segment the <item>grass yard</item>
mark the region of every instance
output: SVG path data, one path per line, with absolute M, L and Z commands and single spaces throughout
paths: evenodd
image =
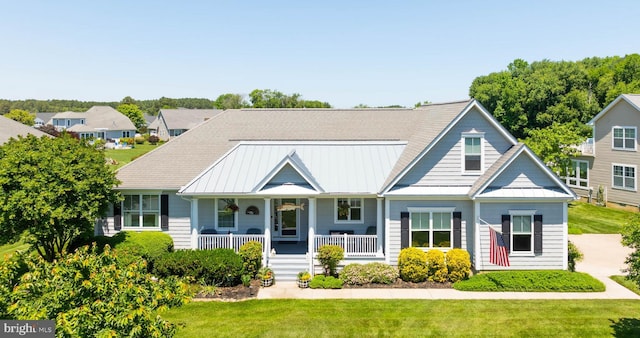
M 144 145 L 135 145 L 135 148 L 129 149 L 109 149 L 105 150 L 105 157 L 114 159 L 119 163 L 113 166 L 114 170 L 119 168 L 130 162 L 134 159 L 158 147 L 159 145 L 142 144 Z
M 196 302 L 164 312 L 161 316 L 180 326 L 176 337 L 359 337 L 398 336 L 402 337 L 445 336 L 457 336 L 580 337 L 607 336 L 628 337 L 640 336 L 640 302 L 633 300 L 494 300 L 341 300 L 255 300 L 231 303 L 221 302 Z
M 569 204 L 568 211 L 568 226 L 569 234 L 579 234 L 583 233 L 596 234 L 615 234 L 619 233 L 623 225 L 627 222 L 629 218 L 634 212 L 607 207 L 601 207 L 582 202 L 576 201 Z
M 614 275 L 616 276 L 611 276 L 610 278 L 619 284 L 639 295 L 640 295 L 640 287 L 634 282 L 627 279 L 626 276 L 618 275 Z

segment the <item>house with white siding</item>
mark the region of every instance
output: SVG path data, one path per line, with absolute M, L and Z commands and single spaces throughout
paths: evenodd
M 476 270 L 529 269 L 567 269 L 567 203 L 577 196 L 524 145 L 520 143 L 476 100 L 457 102 L 427 105 L 412 109 L 252 109 L 226 110 L 121 168 L 117 174 L 124 199 L 95 229 L 98 234 L 112 235 L 120 231 L 163 231 L 172 236 L 176 248 L 202 249 L 228 247 L 236 249 L 248 240 L 257 240 L 263 244 L 265 263 L 276 269 L 295 266 L 295 271 L 279 273 L 280 278 L 294 278 L 297 271 L 320 268 L 314 255 L 322 244 L 338 244 L 345 249 L 345 263 L 380 261 L 395 265 L 401 248 L 413 246 L 424 250 L 462 248 L 468 250 Z M 489 226 L 500 231 L 509 249 L 510 268 L 489 263 Z
M 607 106 L 588 123 L 593 129 L 592 137 L 580 147 L 581 155 L 572 161 L 572 166 L 568 171 L 565 179 L 567 184 L 581 197 L 596 199 L 600 196 L 602 201 L 614 202 L 625 205 L 640 206 L 640 193 L 638 189 L 638 166 L 640 162 L 640 153 L 638 147 L 638 128 L 640 124 L 640 94 L 624 94 L 619 96 Z

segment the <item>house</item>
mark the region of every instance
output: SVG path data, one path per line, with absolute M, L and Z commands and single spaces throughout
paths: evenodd
M 34 122 L 34 127 L 37 128 L 44 126 L 46 124 L 52 124 L 50 122 L 53 116 L 57 114 L 58 113 L 50 113 L 44 112 L 46 113 L 36 113 L 36 116 Z
M 19 136 L 25 136 L 29 134 L 39 137 L 44 136 L 50 136 L 50 135 L 32 127 L 25 125 L 21 123 L 5 117 L 0 114 L 0 145 L 1 145 L 7 142 L 12 138 L 16 138 Z
M 84 113 L 78 112 L 64 112 L 56 114 L 51 118 L 51 124 L 59 130 L 68 130 L 78 133 L 81 138 L 92 138 L 105 140 L 134 137 L 136 130 L 135 126 L 128 117 L 109 106 L 93 106 Z
M 566 178 L 566 183 L 580 196 L 595 199 L 602 195 L 602 200 L 627 205 L 640 206 L 640 194 L 638 190 L 638 166 L 640 162 L 640 153 L 638 147 L 638 128 L 640 124 L 640 94 L 624 94 L 619 96 L 592 119 L 587 123 L 593 127 L 593 138 L 588 139 L 580 148 L 582 155 L 572 161 L 572 168 L 569 168 Z
M 190 109 L 181 108 L 177 109 L 161 109 L 155 121 L 150 124 L 149 129 L 150 133 L 159 137 L 159 139 L 166 141 L 173 137 L 178 136 L 190 129 L 220 113 L 223 110 L 209 109 Z
M 176 248 L 238 247 L 250 239 L 263 243 L 265 263 L 275 268 L 299 263 L 297 271 L 317 268 L 316 250 L 323 244 L 341 245 L 345 251 L 345 263 L 378 261 L 394 264 L 402 247 L 415 246 L 424 250 L 462 248 L 470 253 L 477 270 L 506 269 L 489 262 L 490 226 L 502 232 L 510 253 L 511 269 L 567 269 L 567 203 L 577 196 L 523 144 L 519 143 L 475 100 L 430 105 L 412 109 L 251 109 L 225 110 L 175 139 L 121 168 L 117 174 L 124 199 L 96 228 L 96 233 L 110 235 L 120 231 L 163 231 L 172 236 Z

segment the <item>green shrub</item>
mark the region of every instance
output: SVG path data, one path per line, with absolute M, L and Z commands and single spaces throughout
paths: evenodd
M 428 273 L 427 256 L 425 252 L 417 248 L 411 247 L 401 249 L 398 259 L 399 276 L 403 281 L 412 282 L 424 282 L 427 278 Z
M 119 336 L 154 337 L 172 337 L 176 328 L 157 314 L 168 307 L 180 306 L 189 299 L 187 286 L 179 279 L 172 277 L 155 281 L 147 272 L 145 260 L 138 260 L 126 266 L 119 266 L 116 254 L 107 246 L 102 253 L 98 253 L 95 246 L 91 248 L 85 246 L 50 263 L 38 257 L 32 256 L 25 257 L 28 270 L 15 283 L 10 298 L 3 298 L 3 301 L 10 299 L 11 304 L 5 309 L 0 310 L 3 319 L 23 319 L 28 318 L 33 320 L 50 319 L 55 320 L 57 335 L 66 337 Z M 10 271 L 16 271 L 16 265 L 5 267 Z
M 244 273 L 249 275 L 252 279 L 255 277 L 258 270 L 262 265 L 262 258 L 263 252 L 261 243 L 256 241 L 249 241 L 240 247 L 238 254 L 239 254 L 243 261 L 243 265 Z
M 144 144 L 145 142 L 145 138 L 141 136 L 137 137 L 135 137 L 135 143 L 138 144 Z
M 583 259 L 583 255 L 581 251 L 580 251 L 575 244 L 570 241 L 568 243 L 568 267 L 569 271 L 574 272 L 575 270 L 575 264 Z
M 319 289 L 317 288 L 328 289 L 342 289 L 344 282 L 341 278 L 336 278 L 332 276 L 316 275 L 309 283 L 309 287 L 313 289 Z
M 476 275 L 466 280 L 456 282 L 453 285 L 455 289 L 463 291 L 508 291 L 531 292 L 601 292 L 605 290 L 604 284 L 586 273 L 572 272 L 560 270 L 548 270 L 546 271 L 505 271 L 484 273 Z
M 155 260 L 165 253 L 173 251 L 173 240 L 168 234 L 161 232 L 142 232 L 122 231 L 112 236 L 96 236 L 83 242 L 88 243 L 95 242 L 99 253 L 107 244 L 116 252 L 121 265 L 127 265 L 142 258 L 148 261 L 148 265 L 149 271 L 152 271 Z
M 341 246 L 333 245 L 322 245 L 318 250 L 317 258 L 322 265 L 325 271 L 325 275 L 332 276 L 336 274 L 336 269 L 338 264 L 344 257 L 344 251 Z
M 159 141 L 159 137 L 155 135 L 150 135 L 148 138 L 148 142 L 153 145 L 157 144 Z
M 470 276 L 471 272 L 471 264 L 469 252 L 465 250 L 459 248 L 455 248 L 450 250 L 446 253 L 446 262 L 448 273 L 448 277 L 450 282 L 455 282 L 466 279 Z
M 158 258 L 154 267 L 154 273 L 160 277 L 169 276 L 187 276 L 199 281 L 201 281 L 208 285 L 225 286 L 235 286 L 240 284 L 243 267 L 242 258 L 231 249 L 216 249 L 212 250 L 181 250 L 165 254 Z
M 428 280 L 436 282 L 445 282 L 448 278 L 448 274 L 447 267 L 445 263 L 445 258 L 444 253 L 440 250 L 436 249 L 432 249 L 427 252 Z
M 363 265 L 359 264 L 350 264 L 344 267 L 340 273 L 340 277 L 346 284 L 353 285 L 361 285 L 370 283 L 385 284 L 390 284 L 396 281 L 398 277 L 398 269 L 390 265 L 379 262 L 374 262 Z

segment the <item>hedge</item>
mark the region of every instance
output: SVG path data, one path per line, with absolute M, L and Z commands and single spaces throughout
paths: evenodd
M 585 273 L 573 272 L 561 270 L 549 270 L 547 271 L 506 271 L 482 273 L 474 276 L 466 280 L 456 282 L 452 285 L 456 290 L 467 291 L 505 291 L 528 292 L 601 292 L 605 291 L 605 287 L 603 283 L 591 276 Z
M 175 276 L 183 276 L 192 278 L 207 285 L 226 286 L 235 286 L 240 284 L 243 271 L 243 263 L 242 258 L 231 249 L 220 249 L 210 250 L 181 250 L 165 254 L 161 256 L 156 260 L 153 271 L 158 277 Z

